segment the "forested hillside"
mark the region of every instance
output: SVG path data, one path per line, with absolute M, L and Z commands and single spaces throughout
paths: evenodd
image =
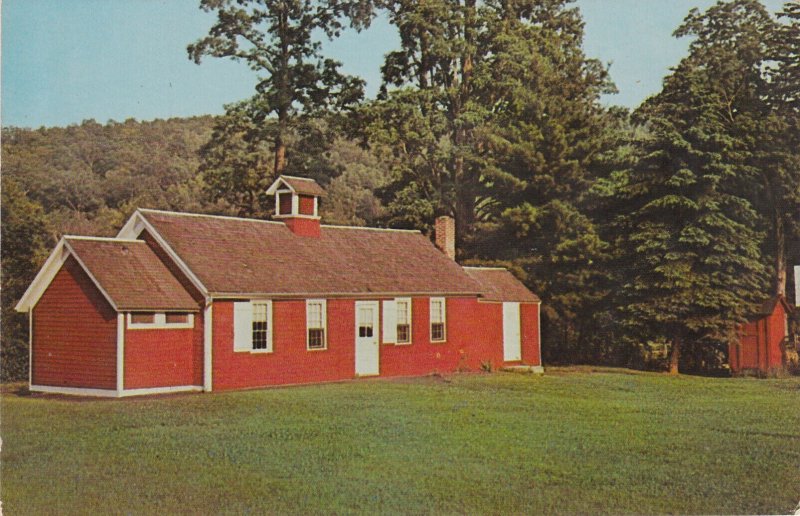
M 214 201 L 201 169 L 205 147 L 219 118 L 201 117 L 140 122 L 132 120 L 102 124 L 92 121 L 69 127 L 36 129 L 4 128 L 2 138 L 2 378 L 22 378 L 27 374 L 27 317 L 12 310 L 52 248 L 63 234 L 113 236 L 137 207 L 232 215 L 243 214 L 241 209 L 223 200 Z M 329 193 L 329 201 L 322 206 L 326 222 L 341 224 L 373 224 L 380 214 L 381 205 L 373 193 L 387 181 L 386 172 L 377 159 L 350 140 L 340 138 L 324 144 L 326 151 L 320 152 L 307 142 L 308 152 L 296 151 L 289 156 L 324 175 L 322 179 Z
M 137 206 L 267 218 L 273 205 L 264 190 L 281 173 L 314 177 L 328 190 L 321 214 L 330 223 L 416 228 L 430 234 L 435 217 L 446 213 L 456 219 L 459 262 L 506 265 L 543 299 L 543 349 L 545 362 L 586 362 L 689 370 L 716 369 L 725 363 L 728 342 L 759 303 L 769 297 L 794 294 L 789 265 L 800 262 L 800 7 L 788 2 L 780 13 L 769 13 L 758 0 L 732 0 L 689 13 L 673 35 L 691 40 L 687 54 L 665 77 L 662 89 L 633 111 L 602 104 L 601 96 L 615 89 L 607 66 L 584 53 L 582 14 L 567 0 L 310 1 L 295 3 L 273 0 L 201 0 L 200 7 L 218 17 L 208 35 L 187 46 L 189 59 L 223 58 L 246 62 L 261 78 L 252 97 L 227 106 L 223 116 L 144 122 L 85 123 L 65 128 L 3 130 L 3 328 L 3 378 L 24 376 L 27 366 L 25 319 L 11 310 L 60 234 L 112 235 Z M 366 26 L 380 8 L 400 34 L 399 48 L 385 55 L 379 98 L 364 101 L 362 79 L 342 74 L 338 63 L 324 57 L 314 33 L 336 37 L 345 26 Z

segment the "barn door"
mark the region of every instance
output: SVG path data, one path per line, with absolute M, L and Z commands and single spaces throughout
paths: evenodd
M 379 351 L 378 332 L 379 328 L 378 301 L 356 301 L 355 306 L 355 334 L 355 372 L 357 376 L 379 375 Z
M 515 302 L 503 302 L 503 341 L 504 361 L 508 362 L 521 360 L 520 311 L 519 303 Z

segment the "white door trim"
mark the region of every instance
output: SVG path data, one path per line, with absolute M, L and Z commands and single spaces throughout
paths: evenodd
M 376 299 L 375 301 L 355 301 L 354 331 L 355 335 L 355 372 L 356 376 L 376 376 L 380 374 L 380 350 L 379 337 L 380 329 L 379 308 L 379 303 Z M 368 307 L 372 308 L 373 321 L 372 322 L 372 335 L 369 337 L 359 337 L 359 322 L 360 308 Z

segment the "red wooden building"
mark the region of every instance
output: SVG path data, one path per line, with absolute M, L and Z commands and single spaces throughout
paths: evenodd
M 276 221 L 271 221 L 138 209 L 115 238 L 63 237 L 16 307 L 30 316 L 30 386 L 32 391 L 117 396 L 195 390 L 209 391 L 340 380 L 364 376 L 410 376 L 478 369 L 490 363 L 494 366 L 525 365 L 541 370 L 539 299 L 505 269 L 463 267 L 455 262 L 455 227 L 449 216 L 436 220 L 436 248 L 421 232 L 322 225 L 317 211 L 324 191 L 312 180 L 282 176 L 267 191 L 276 198 Z
M 786 365 L 785 340 L 789 334 L 788 327 L 788 317 L 792 309 L 783 297 L 777 297 L 763 303 L 759 310 L 748 323 L 741 325 L 738 342 L 732 343 L 729 347 L 729 360 L 731 371 L 737 374 L 746 371 L 754 371 L 766 373 L 782 369 Z

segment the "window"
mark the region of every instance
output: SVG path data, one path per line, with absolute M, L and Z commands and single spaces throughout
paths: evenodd
M 272 352 L 272 302 L 267 300 L 259 300 L 257 301 L 234 302 L 234 351 L 241 352 Z
M 182 313 L 167 313 L 165 316 L 166 324 L 184 324 L 188 322 L 188 314 Z
M 268 335 L 269 331 L 268 320 L 268 304 L 263 302 L 252 303 L 252 350 L 267 350 L 269 347 L 269 342 Z
M 374 336 L 373 317 L 374 313 L 373 308 L 369 306 L 359 308 L 359 324 L 358 329 L 359 337 L 366 338 Z
M 411 298 L 399 298 L 395 300 L 396 306 L 396 328 L 397 344 L 407 344 L 411 342 Z
M 132 313 L 130 316 L 130 322 L 133 324 L 155 324 L 155 313 Z
M 307 316 L 307 349 L 314 350 L 326 349 L 326 337 L 325 333 L 326 325 L 326 300 L 307 300 L 306 304 Z
M 128 313 L 127 320 L 127 325 L 128 329 L 184 329 L 193 328 L 194 324 L 194 317 L 192 313 L 136 312 L 134 313 Z
M 432 342 L 438 342 L 445 341 L 446 337 L 445 327 L 446 319 L 446 306 L 444 298 L 431 298 L 430 303 L 430 337 Z

